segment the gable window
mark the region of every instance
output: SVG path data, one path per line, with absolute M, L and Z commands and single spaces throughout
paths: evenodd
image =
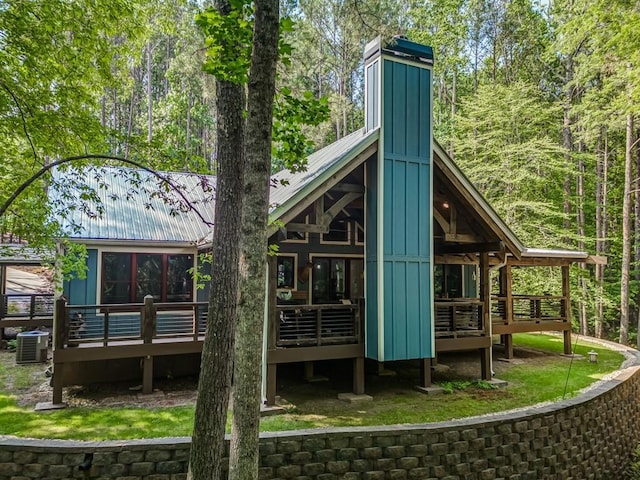
M 277 289 L 296 289 L 295 275 L 296 271 L 296 255 L 284 255 L 280 254 L 277 259 Z
M 312 304 L 325 304 L 338 303 L 349 300 L 355 301 L 359 298 L 364 296 L 364 262 L 362 258 L 346 258 L 314 257 L 312 271 Z
M 476 283 L 476 265 L 436 264 L 434 271 L 434 290 L 435 298 L 475 298 L 478 294 L 478 289 Z
M 118 253 L 112 252 L 107 252 L 102 254 L 102 277 L 101 302 L 105 304 L 130 303 L 143 303 L 145 295 L 152 295 L 155 302 L 193 301 L 193 281 L 189 271 L 194 265 L 194 256 L 183 254 Z

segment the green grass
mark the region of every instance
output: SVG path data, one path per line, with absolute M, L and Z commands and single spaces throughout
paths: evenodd
M 455 377 L 455 373 L 444 376 L 441 381 L 463 387 L 462 391 L 452 387 L 453 393 L 433 396 L 421 394 L 411 389 L 416 377 L 398 377 L 390 380 L 373 377 L 367 379 L 367 391 L 373 395 L 374 401 L 362 404 L 350 404 L 338 401 L 330 384 L 301 384 L 289 388 L 290 396 L 285 397 L 296 405 L 283 415 L 264 418 L 261 425 L 262 431 L 278 431 L 321 427 L 424 423 L 502 411 L 542 402 L 562 399 L 568 373 L 571 366 L 566 397 L 570 396 L 619 367 L 624 357 L 619 353 L 597 346 L 579 343 L 575 351 L 585 357 L 573 360 L 559 355 L 537 355 L 524 359 L 524 363 L 511 366 L 498 376 L 510 383 L 507 388 L 489 389 Z M 0 434 L 24 437 L 89 440 L 128 439 L 191 435 L 194 411 L 192 406 L 154 409 L 124 408 L 76 408 L 45 412 L 37 412 L 17 406 L 16 398 L 7 392 L 5 385 L 13 385 L 12 391 L 18 393 L 27 386 L 28 373 L 19 366 L 6 367 L 0 364 Z M 552 354 L 562 352 L 562 338 L 553 336 L 534 334 L 514 336 L 514 345 Z M 599 353 L 597 364 L 589 364 L 586 353 L 592 349 Z

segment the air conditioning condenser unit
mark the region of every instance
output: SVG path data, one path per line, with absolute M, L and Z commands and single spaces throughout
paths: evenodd
M 49 332 L 31 331 L 27 332 L 18 333 L 17 337 L 16 354 L 16 364 L 27 363 L 46 362 L 48 354 L 48 346 Z

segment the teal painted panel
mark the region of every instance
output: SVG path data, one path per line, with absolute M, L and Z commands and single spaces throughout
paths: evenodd
M 383 76 L 384 81 L 383 150 L 383 184 L 384 194 L 381 205 L 384 222 L 382 229 L 383 247 L 383 256 L 384 328 L 384 360 L 396 360 L 433 357 L 432 345 L 433 340 L 431 280 L 432 274 L 431 229 L 431 174 L 430 75 L 417 66 L 385 60 Z
M 418 219 L 418 227 L 419 243 L 418 247 L 419 251 L 419 256 L 426 257 L 431 257 L 431 223 L 428 221 L 424 221 L 424 216 L 415 208 L 415 214 Z M 418 203 L 422 208 L 426 208 L 429 210 L 431 207 L 431 195 L 430 188 L 419 188 L 418 199 Z M 419 185 L 430 185 L 431 167 L 429 164 L 421 163 L 419 167 Z
M 382 279 L 384 287 L 384 334 L 383 338 L 384 344 L 384 355 L 381 361 L 390 360 L 395 360 L 393 355 L 395 324 L 391 321 L 394 317 L 394 303 L 395 299 L 393 295 L 393 262 L 385 260 L 383 264 L 383 274 Z
M 406 344 L 405 349 L 409 358 L 416 358 L 420 356 L 422 352 L 421 343 L 421 337 L 425 334 L 423 325 L 419 322 L 413 320 L 420 317 L 422 305 L 420 301 L 417 302 L 411 301 L 420 298 L 420 262 L 407 262 L 405 268 L 406 278 L 404 292 L 407 307 Z
M 96 249 L 87 249 L 87 259 L 86 257 L 87 273 L 85 279 L 79 279 L 75 278 L 69 281 L 64 281 L 63 286 L 63 292 L 69 304 L 74 305 L 88 305 L 95 304 L 97 298 L 98 270 L 98 253 Z
M 367 82 L 367 101 L 366 110 L 367 114 L 366 123 L 366 130 L 369 131 L 379 126 L 379 97 L 378 95 L 380 86 L 379 85 L 379 62 L 375 62 L 372 64 L 367 66 L 366 78 Z
M 432 149 L 431 128 L 431 112 L 432 108 L 431 99 L 431 83 L 432 85 L 431 70 L 420 69 L 418 92 L 416 93 L 417 99 L 416 103 L 420 105 L 419 112 L 419 118 L 418 123 L 420 126 L 419 130 L 420 134 L 416 140 L 419 144 L 419 156 L 422 158 L 430 158 Z
M 407 214 L 398 214 L 399 212 L 406 213 L 407 209 L 406 197 L 413 193 L 406 190 L 407 185 L 406 178 L 406 163 L 401 161 L 395 161 L 388 173 L 393 173 L 389 183 L 392 185 L 392 193 L 391 202 L 386 202 L 386 206 L 390 209 L 390 218 L 391 224 L 392 240 L 391 245 L 385 245 L 385 254 L 390 253 L 394 255 L 406 255 L 407 219 Z
M 392 273 L 391 284 L 393 292 L 392 306 L 393 310 L 392 314 L 396 319 L 393 329 L 388 329 L 393 331 L 392 342 L 393 346 L 391 351 L 396 352 L 407 351 L 407 341 L 408 325 L 411 323 L 409 318 L 411 306 L 407 301 L 406 295 L 407 281 L 407 267 L 406 263 L 399 261 L 386 262 Z
M 421 130 L 422 123 L 420 119 L 420 102 L 416 102 L 414 96 L 416 95 L 421 96 L 420 87 L 420 69 L 414 68 L 409 68 L 406 76 L 407 88 L 411 93 L 411 98 L 407 98 L 407 118 L 405 131 L 406 141 L 406 155 L 409 157 L 419 157 L 421 153 L 420 150 L 420 136 L 424 134 Z
M 385 153 L 392 153 L 400 155 L 406 155 L 406 146 L 407 102 L 406 65 L 393 62 L 388 62 L 391 66 L 389 71 L 384 74 L 391 77 L 393 86 L 391 92 L 384 92 L 388 95 L 391 93 L 392 97 L 392 117 L 386 122 L 387 128 L 391 125 L 392 131 L 392 145 L 385 145 Z
M 420 206 L 422 189 L 420 188 L 422 180 L 424 185 L 425 179 L 420 177 L 421 167 L 419 163 L 412 162 L 406 164 L 406 197 L 405 201 L 407 204 L 406 225 L 405 229 L 406 233 L 406 238 L 405 242 L 406 248 L 406 254 L 412 256 L 418 256 L 421 254 L 420 249 L 421 244 L 420 231 L 421 222 L 419 208 L 413 208 L 416 201 Z M 425 198 L 422 198 L 423 203 Z
M 382 204 L 383 216 L 385 224 L 383 228 L 383 253 L 385 257 L 393 253 L 393 247 L 394 233 L 391 227 L 393 221 L 393 204 L 391 200 L 394 194 L 393 185 L 394 173 L 393 160 L 385 158 L 383 163 L 384 165 L 384 199 L 389 199 Z
M 377 158 L 373 157 L 366 161 L 366 178 L 365 227 L 365 275 L 366 279 L 365 286 L 365 355 L 369 358 L 378 360 L 379 354 L 379 343 L 378 318 L 379 314 L 378 287 L 378 262 L 377 258 L 378 240 L 378 187 L 378 174 L 377 170 L 378 164 Z

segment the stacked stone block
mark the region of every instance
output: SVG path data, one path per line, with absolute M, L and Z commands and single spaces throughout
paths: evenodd
M 331 429 L 263 434 L 260 446 L 260 479 L 331 480 L 533 480 L 575 480 L 620 478 L 640 438 L 640 367 L 630 367 L 611 380 L 574 399 L 516 412 L 434 424 L 344 429 Z M 189 438 L 112 442 L 77 442 L 32 440 L 0 437 L 0 480 L 61 479 L 74 478 L 109 480 L 181 480 L 186 478 L 189 449 Z M 79 470 L 87 455 L 92 455 L 91 466 L 85 471 Z

